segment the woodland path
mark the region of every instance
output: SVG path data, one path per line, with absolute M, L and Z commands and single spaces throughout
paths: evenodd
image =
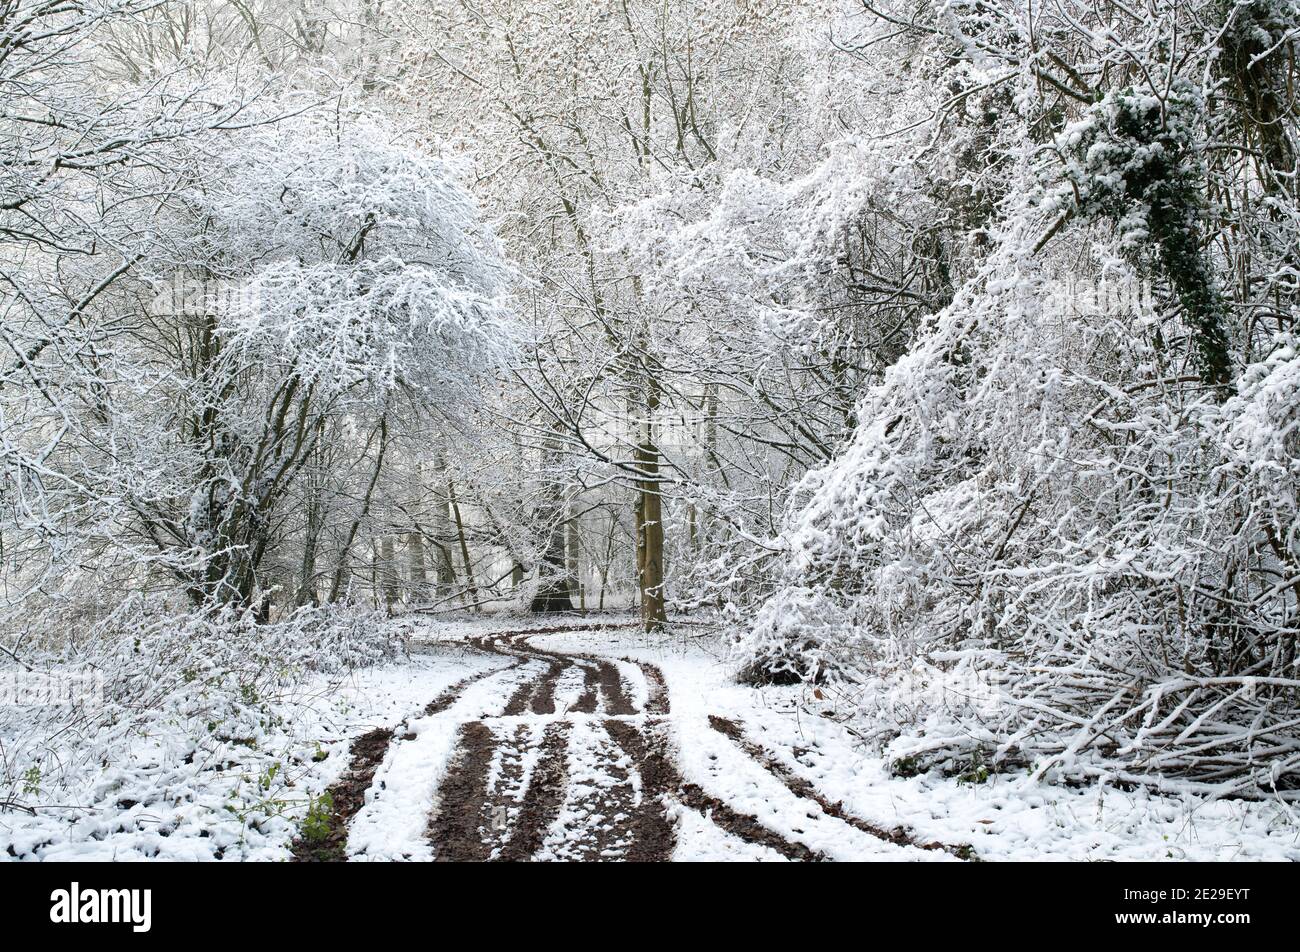
M 827 856 L 772 829 L 753 814 L 717 798 L 683 776 L 675 761 L 671 736 L 672 703 L 662 672 L 651 663 L 543 649 L 530 640 L 536 636 L 573 629 L 533 629 L 480 636 L 467 642 L 473 650 L 507 658 L 507 664 L 465 679 L 431 700 L 422 713 L 451 719 L 455 745 L 437 786 L 425 833 L 433 860 L 447 862 L 555 860 L 616 861 L 668 861 L 676 849 L 676 811 L 693 810 L 734 837 L 794 861 L 823 861 Z M 343 860 L 347 855 L 348 824 L 365 803 L 378 768 L 393 747 L 415 738 L 399 729 L 373 731 L 353 741 L 349 769 L 331 789 L 334 803 L 333 831 L 325 844 L 295 844 L 298 860 Z M 808 805 L 810 822 L 833 820 L 882 841 L 881 847 L 953 851 L 939 844 L 916 844 L 903 832 L 883 829 L 845 812 L 748 735 L 743 724 L 721 716 L 710 716 L 707 724 Z

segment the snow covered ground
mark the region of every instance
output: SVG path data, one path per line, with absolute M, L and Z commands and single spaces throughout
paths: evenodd
M 232 744 L 196 757 L 189 738 L 161 737 L 141 738 L 129 763 L 108 764 L 81 798 L 37 813 L 0 812 L 0 859 L 119 861 L 144 860 L 286 860 L 310 801 L 339 776 L 347 766 L 349 744 L 354 737 L 374 728 L 395 726 L 444 688 L 467 676 L 500 665 L 502 661 L 453 645 L 426 644 L 408 659 L 355 671 L 341 681 L 319 679 L 278 704 L 284 721 L 257 749 Z
M 648 638 L 633 627 L 595 627 L 579 618 L 543 622 L 496 618 L 457 624 L 425 624 L 417 633 L 410 658 L 356 672 L 339 684 L 314 683 L 280 704 L 284 721 L 254 748 L 234 745 L 197 757 L 177 756 L 175 738 L 142 738 L 129 762 L 108 765 L 77 801 L 29 814 L 0 812 L 0 857 L 27 860 L 287 860 L 313 798 L 341 778 L 348 766 L 350 740 L 377 727 L 398 729 L 348 829 L 346 855 L 361 860 L 456 858 L 672 858 L 680 861 L 825 859 L 886 861 L 1031 860 L 1300 860 L 1300 822 L 1284 803 L 1203 800 L 1102 787 L 1066 789 L 1003 774 L 976 785 L 938 776 L 891 777 L 885 762 L 856 743 L 852 726 L 810 713 L 804 687 L 740 687 L 712 632 L 684 626 L 665 638 Z

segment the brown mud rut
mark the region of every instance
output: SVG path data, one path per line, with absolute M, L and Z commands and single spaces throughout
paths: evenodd
M 567 629 L 533 629 L 484 636 L 469 642 L 476 650 L 511 657 L 512 664 L 476 675 L 450 687 L 427 705 L 424 715 L 449 710 L 468 687 L 485 678 L 525 666 L 537 671 L 518 682 L 498 717 L 485 716 L 462 723 L 446 773 L 439 784 L 426 831 L 436 862 L 559 860 L 602 861 L 668 861 L 676 848 L 672 809 L 696 810 L 734 837 L 771 849 L 790 860 L 817 861 L 827 858 L 684 780 L 674 762 L 666 722 L 671 703 L 662 673 L 650 663 L 625 661 L 622 668 L 607 658 L 549 651 L 529 643 L 528 637 Z M 294 859 L 300 861 L 344 861 L 347 824 L 359 808 L 389 743 L 402 738 L 404 726 L 391 731 L 374 731 L 353 741 L 350 768 L 331 789 L 334 805 L 330 836 L 322 843 L 295 842 Z M 794 793 L 871 835 L 896 844 L 960 852 L 935 844 L 913 842 L 904 831 L 881 829 L 849 815 L 820 796 L 809 782 L 794 778 L 775 758 L 745 737 L 740 724 L 711 717 L 711 724 Z M 645 704 L 635 704 L 623 672 L 636 672 L 645 682 Z

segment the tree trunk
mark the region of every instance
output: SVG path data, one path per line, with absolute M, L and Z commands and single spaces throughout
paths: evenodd
M 436 595 L 439 600 L 451 597 L 456 590 L 457 578 L 451 546 L 453 535 L 450 513 L 450 503 L 445 492 L 431 490 L 434 497 L 432 509 L 432 535 L 430 540 L 435 547 Z
M 467 592 L 470 598 L 470 607 L 477 611 L 481 610 L 477 589 L 462 516 L 453 483 L 448 480 L 448 497 L 454 519 L 462 560 Z
M 368 516 L 374 492 L 381 473 L 387 448 L 388 438 L 386 415 L 381 415 L 377 429 L 377 434 L 379 441 L 375 466 L 364 496 L 360 512 L 351 524 L 340 553 L 330 590 L 328 601 L 332 603 L 338 600 L 347 571 L 351 547 L 354 542 L 361 524 Z
M 318 594 L 316 588 L 316 565 L 320 531 L 322 527 L 320 515 L 321 505 L 313 490 L 307 505 L 305 535 L 300 570 L 300 581 L 295 597 L 295 602 L 299 607 L 318 604 Z
M 580 523 L 577 517 L 571 514 L 566 526 L 567 550 L 567 572 L 570 589 L 571 601 L 576 598 L 580 607 L 585 609 L 585 593 L 581 577 L 580 552 Z
M 563 526 L 551 526 L 546 552 L 540 563 L 541 582 L 529 609 L 534 612 L 546 612 L 573 611 L 573 605 L 570 593 L 567 564 L 565 537 Z
M 598 602 L 598 610 L 604 609 L 609 574 L 614 560 L 614 548 L 618 522 L 616 515 L 612 510 L 609 515 L 609 530 L 607 536 L 604 557 L 599 570 L 600 576 L 600 590 Z
M 666 623 L 666 611 L 664 597 L 664 542 L 659 452 L 654 440 L 654 418 L 659 402 L 657 384 L 651 379 L 647 388 L 646 418 L 642 426 L 642 437 L 637 445 L 634 456 L 640 476 L 636 509 L 637 515 L 637 561 L 641 616 L 644 629 L 648 632 L 660 631 Z
M 409 581 L 411 596 L 417 604 L 427 599 L 429 595 L 428 578 L 426 556 L 423 533 L 417 530 L 407 534 Z

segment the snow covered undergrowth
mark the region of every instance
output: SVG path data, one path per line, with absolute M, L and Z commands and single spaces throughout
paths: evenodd
M 249 706 L 256 719 L 253 737 L 230 737 L 199 708 L 186 712 L 181 704 L 165 703 L 155 717 L 137 722 L 129 733 L 110 740 L 111 724 L 83 731 L 75 743 L 51 741 L 48 746 L 45 775 L 32 771 L 18 793 L 35 814 L 13 809 L 0 811 L 0 860 L 285 860 L 313 800 L 347 768 L 350 740 L 366 731 L 398 724 L 451 684 L 504 662 L 453 645 L 424 640 L 409 654 L 350 670 L 312 674 Z M 23 741 L 30 744 L 31 728 L 10 711 L 0 725 L 0 739 L 9 757 Z M 410 625 L 376 620 L 372 637 L 404 642 Z M 54 774 L 51 754 L 67 764 Z
M 763 770 L 708 724 L 708 714 L 724 716 L 741 723 L 750 739 L 772 752 L 789 769 L 813 783 L 825 799 L 879 828 L 907 830 L 915 842 L 970 846 L 980 860 L 1300 860 L 1300 820 L 1293 806 L 1274 801 L 1213 800 L 1191 793 L 1124 790 L 1107 785 L 1077 787 L 1035 782 L 1024 773 L 996 774 L 981 783 L 966 783 L 934 773 L 907 778 L 891 775 L 888 761 L 855 740 L 855 724 L 812 713 L 830 708 L 829 700 L 816 700 L 807 688 L 792 686 L 753 688 L 734 683 L 734 669 L 711 638 L 653 640 L 632 630 L 552 634 L 529 639 L 541 647 L 649 661 L 663 670 L 672 700 L 671 726 L 682 776 L 790 837 L 804 841 L 839 859 L 943 859 L 946 854 L 869 843 L 859 831 L 826 822 L 824 831 L 812 830 L 807 800 L 796 805 L 778 783 L 764 782 Z M 773 852 L 741 842 L 689 810 L 678 810 L 678 859 L 781 859 Z

